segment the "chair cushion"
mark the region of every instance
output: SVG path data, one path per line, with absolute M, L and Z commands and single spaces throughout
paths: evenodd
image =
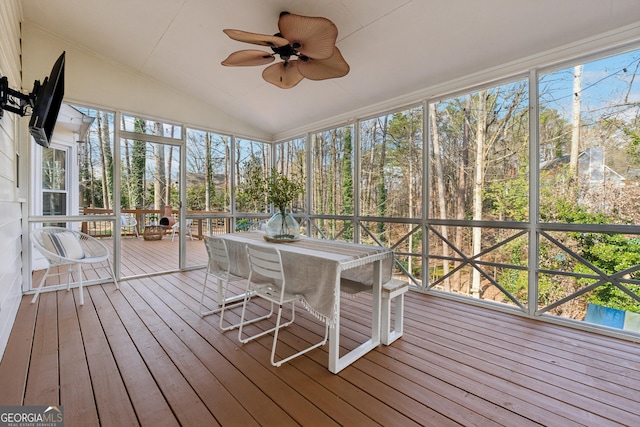
M 79 260 L 85 258 L 85 253 L 77 237 L 71 232 L 57 232 L 55 233 L 43 233 L 43 246 L 49 251 L 58 254 L 60 257 Z

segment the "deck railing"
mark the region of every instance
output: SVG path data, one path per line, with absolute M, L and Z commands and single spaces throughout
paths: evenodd
M 109 220 L 100 221 L 96 220 L 95 216 L 105 215 L 113 215 L 113 210 L 100 208 L 82 208 L 81 214 L 94 216 L 90 221 L 82 222 L 81 227 L 81 231 L 95 237 L 108 237 L 112 236 L 113 222 Z M 194 238 L 202 239 L 204 235 L 211 234 L 218 234 L 230 232 L 230 218 L 192 217 L 191 231 Z M 152 209 L 122 209 L 120 213 L 127 214 L 132 214 L 135 218 L 137 222 L 138 233 L 142 234 L 145 227 L 159 224 L 160 219 L 164 216 L 164 210 Z M 177 222 L 179 218 L 179 210 L 172 210 L 173 219 Z M 202 214 L 202 211 L 187 211 L 187 216 Z M 128 235 L 135 233 L 132 229 L 122 230 Z M 171 232 L 171 228 L 167 228 L 167 233 Z

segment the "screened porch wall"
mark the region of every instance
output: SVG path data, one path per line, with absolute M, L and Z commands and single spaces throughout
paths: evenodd
M 638 49 L 582 58 L 572 63 L 531 71 L 526 76 L 485 85 L 461 94 L 423 102 L 303 135 L 277 145 L 276 162 L 302 157 L 290 151 L 304 139 L 307 163 L 296 167 L 310 175 L 306 200 L 310 214 L 300 214 L 311 236 L 390 246 L 396 252 L 395 274 L 409 279 L 417 290 L 489 305 L 544 320 L 568 322 L 576 326 L 637 340 L 640 308 L 640 229 L 636 206 L 640 199 L 639 110 L 635 97 L 640 57 Z
M 587 69 L 609 71 L 609 79 L 584 76 L 581 120 L 573 124 L 571 91 L 575 64 L 531 72 L 527 77 L 501 81 L 438 100 L 427 100 L 306 134 L 274 145 L 241 137 L 186 127 L 187 165 L 187 217 L 202 223 L 223 220 L 229 232 L 254 229 L 269 216 L 269 205 L 252 203 L 242 195 L 247 175 L 254 172 L 266 176 L 273 166 L 284 175 L 306 177 L 307 190 L 291 207 L 306 235 L 392 247 L 396 256 L 394 275 L 409 280 L 416 290 L 475 302 L 541 319 L 559 321 L 635 338 L 635 330 L 584 320 L 591 305 L 624 311 L 631 319 L 638 310 L 638 259 L 621 255 L 616 265 L 607 265 L 607 252 L 637 253 L 638 222 L 625 200 L 635 200 L 634 141 L 638 113 L 631 95 L 636 91 L 635 81 L 629 73 L 639 61 L 637 50 L 606 57 L 588 58 L 578 64 Z M 573 128 L 578 127 L 578 156 L 572 171 Z M 207 182 L 202 164 L 209 164 L 213 172 Z M 597 89 L 599 103 L 591 104 L 590 91 Z M 596 248 L 599 254 L 585 252 L 584 247 Z M 616 117 L 617 128 L 604 119 Z M 603 101 L 612 105 L 605 111 Z

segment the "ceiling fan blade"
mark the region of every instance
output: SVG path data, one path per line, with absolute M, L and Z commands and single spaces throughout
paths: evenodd
M 264 80 L 281 88 L 287 89 L 296 86 L 304 77 L 299 73 L 297 63 L 302 61 L 296 60 L 292 60 L 287 62 L 283 61 L 272 65 L 264 69 L 262 75 Z
M 230 54 L 222 63 L 222 65 L 229 66 L 252 66 L 263 65 L 274 61 L 275 57 L 267 52 L 257 50 L 242 50 Z
M 338 33 L 338 29 L 330 20 L 320 17 L 307 17 L 288 13 L 280 16 L 278 23 L 280 34 L 299 52 L 308 57 L 318 59 L 326 59 L 333 55 L 333 49 L 335 45 Z
M 312 80 L 321 80 L 346 76 L 350 70 L 349 66 L 342 56 L 338 48 L 334 46 L 334 55 L 327 59 L 314 59 L 310 58 L 308 61 L 298 60 L 297 63 L 299 73 L 306 78 Z
M 244 42 L 260 45 L 274 47 L 281 47 L 289 44 L 288 40 L 282 37 L 266 35 L 248 32 L 240 30 L 228 29 L 224 29 L 223 32 L 228 35 L 231 39 L 239 41 Z

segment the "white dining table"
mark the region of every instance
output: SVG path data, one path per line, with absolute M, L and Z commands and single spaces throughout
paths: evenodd
M 302 237 L 298 241 L 286 243 L 276 243 L 265 241 L 263 232 L 242 232 L 215 236 L 226 240 L 230 263 L 230 273 L 247 278 L 249 274 L 249 268 L 246 252 L 246 244 L 274 245 L 280 250 L 288 291 L 302 295 L 304 307 L 330 326 L 328 349 L 329 358 L 328 367 L 332 373 L 337 373 L 380 344 L 381 300 L 381 292 L 382 284 L 390 280 L 393 261 L 393 252 L 388 248 L 321 239 Z M 362 291 L 372 291 L 371 333 L 367 340 L 345 354 L 340 355 L 340 302 L 342 297 L 356 294 Z

